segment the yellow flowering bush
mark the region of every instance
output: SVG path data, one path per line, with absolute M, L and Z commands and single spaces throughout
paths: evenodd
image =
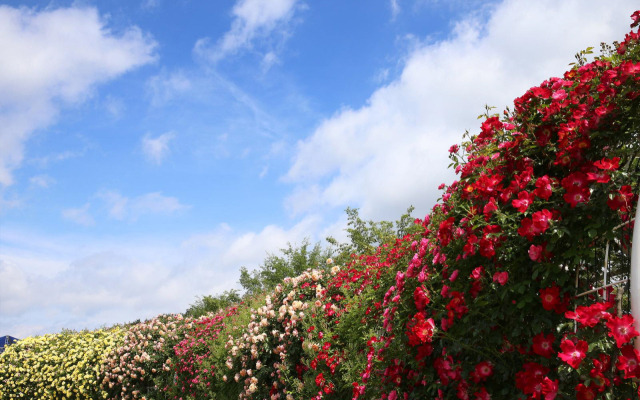
M 99 387 L 99 370 L 105 356 L 114 348 L 119 346 L 124 336 L 124 331 L 118 327 L 83 332 L 66 331 L 56 334 L 25 338 L 7 347 L 4 353 L 0 354 L 0 399 L 38 399 L 43 400 L 104 399 L 107 394 Z

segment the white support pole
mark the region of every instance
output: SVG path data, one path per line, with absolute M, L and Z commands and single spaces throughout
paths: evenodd
M 605 253 L 605 259 L 603 269 L 604 276 L 603 283 L 603 287 L 607 287 L 607 279 L 609 264 L 609 257 L 610 243 L 611 242 L 607 241 Z M 607 290 L 603 290 L 603 299 L 608 302 L 609 298 Z
M 631 313 L 635 320 L 634 325 L 635 329 L 640 332 L 640 197 L 636 208 L 635 221 L 635 227 L 634 225 L 631 253 L 630 288 Z M 635 338 L 635 348 L 640 351 L 640 338 Z

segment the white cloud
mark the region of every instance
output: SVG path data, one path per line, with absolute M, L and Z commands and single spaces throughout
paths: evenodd
M 181 246 L 184 253 L 189 254 L 193 263 L 213 263 L 234 269 L 235 274 L 241 265 L 250 268 L 257 267 L 266 257 L 268 252 L 272 253 L 286 247 L 287 243 L 300 243 L 313 232 L 317 231 L 320 226 L 321 220 L 316 216 L 308 216 L 289 229 L 274 225 L 267 226 L 258 232 L 237 232 L 224 223 L 214 232 L 193 235 L 184 241 Z M 312 241 L 320 238 L 310 237 Z
M 68 159 L 80 157 L 84 155 L 86 151 L 90 146 L 86 146 L 82 151 L 72 151 L 68 150 L 63 152 L 52 154 L 45 156 L 31 159 L 30 162 L 36 164 L 42 168 L 46 168 L 48 166 L 52 163 L 63 161 Z
M 271 35 L 275 32 L 283 32 L 294 13 L 297 0 L 238 0 L 232 10 L 233 19 L 231 28 L 216 44 L 212 46 L 209 38 L 198 39 L 194 48 L 195 53 L 213 62 L 218 61 L 230 54 L 234 54 L 240 50 L 251 46 L 254 39 Z
M 275 52 L 271 51 L 270 51 L 266 54 L 265 54 L 262 60 L 262 69 L 263 73 L 267 71 L 274 65 L 280 63 L 280 61 L 278 57 Z
M 13 181 L 12 171 L 21 165 L 24 155 L 24 145 L 35 130 L 44 128 L 54 122 L 61 107 L 85 100 L 97 84 L 113 79 L 127 71 L 154 60 L 155 43 L 137 28 L 132 27 L 121 33 L 115 34 L 108 29 L 95 8 L 69 8 L 38 11 L 24 7 L 18 9 L 7 6 L 0 6 L 0 185 L 10 185 Z
M 465 130 L 476 131 L 480 126 L 475 117 L 484 111 L 484 104 L 496 106 L 501 110 L 530 87 L 538 84 L 548 77 L 563 74 L 577 51 L 603 42 L 621 39 L 628 29 L 629 16 L 636 6 L 633 1 L 616 1 L 614 6 L 595 0 L 538 1 L 508 0 L 494 7 L 484 22 L 471 17 L 459 21 L 448 40 L 420 45 L 409 55 L 399 78 L 375 91 L 364 106 L 356 109 L 345 108 L 326 120 L 306 139 L 301 141 L 285 179 L 295 183 L 296 187 L 286 203 L 293 214 L 319 210 L 328 206 L 335 207 L 358 206 L 366 218 L 395 219 L 412 203 L 416 207 L 416 215 L 425 214 L 438 196 L 437 187 L 441 182 L 452 182 L 454 174 L 448 169 L 447 149 L 451 144 L 459 143 Z
M 322 195 L 322 189 L 318 183 L 309 182 L 308 184 L 298 185 L 294 190 L 285 200 L 285 208 L 291 212 L 291 214 L 295 216 L 303 213 L 311 209 L 318 204 L 319 199 Z
M 22 337 L 59 331 L 63 328 L 75 329 L 94 328 L 104 325 L 148 318 L 161 313 L 183 312 L 195 300 L 195 295 L 214 294 L 232 288 L 238 288 L 239 267 L 245 265 L 251 270 L 261 264 L 268 253 L 286 247 L 287 243 L 299 243 L 310 233 L 318 230 L 319 218 L 310 217 L 287 229 L 276 226 L 268 226 L 257 232 L 239 232 L 224 224 L 210 232 L 182 237 L 156 238 L 103 238 L 98 242 L 88 237 L 59 237 L 54 239 L 31 232 L 16 232 L 9 229 L 0 232 L 0 302 L 0 322 L 5 334 Z
M 131 213 L 134 215 L 141 215 L 146 213 L 155 214 L 171 214 L 188 208 L 188 206 L 181 204 L 177 198 L 165 196 L 158 192 L 150 193 L 132 199 L 131 204 Z
M 119 220 L 124 220 L 128 212 L 128 208 L 129 199 L 123 196 L 119 193 L 115 191 L 103 191 L 98 194 L 98 197 L 104 201 L 107 208 L 110 217 Z
M 24 294 L 29 292 L 29 283 L 27 278 L 17 266 L 9 264 L 3 260 L 0 260 L 0 271 L 2 274 L 4 284 L 0 284 L 2 289 L 0 292 L 0 313 L 20 313 L 29 307 L 29 298 Z
M 150 214 L 163 214 L 167 215 L 172 214 L 188 209 L 189 206 L 182 204 L 177 198 L 165 196 L 158 192 L 149 193 L 133 198 L 129 198 L 116 191 L 102 191 L 96 196 L 105 202 L 110 217 L 117 220 L 123 220 L 134 221 L 142 216 Z
M 66 209 L 62 211 L 62 216 L 66 219 L 80 225 L 87 226 L 92 226 L 96 223 L 89 211 L 90 206 L 89 202 L 82 207 L 78 208 L 72 208 Z
M 38 175 L 30 178 L 29 181 L 32 186 L 35 186 L 43 188 L 47 188 L 51 186 L 56 183 L 55 179 L 47 175 Z
M 185 288 L 189 286 L 186 281 L 170 276 L 173 272 L 156 260 L 143 258 L 132 259 L 125 254 L 108 250 L 102 251 L 94 249 L 87 255 L 80 258 L 68 260 L 65 269 L 49 277 L 35 271 L 28 264 L 0 262 L 0 272 L 11 279 L 11 285 L 0 284 L 0 325 L 10 330 L 12 335 L 19 335 L 13 330 L 24 331 L 21 335 L 29 335 L 47 333 L 67 327 L 73 329 L 96 328 L 106 323 L 126 322 L 139 318 L 147 318 L 165 311 L 185 311 L 176 309 L 175 301 L 183 303 L 188 299 Z M 184 286 L 182 293 L 164 290 L 172 285 L 175 278 Z M 52 321 L 49 325 L 26 328 L 42 320 Z
M 148 134 L 145 135 L 142 140 L 142 149 L 144 154 L 148 160 L 158 165 L 160 165 L 169 152 L 169 142 L 176 137 L 174 132 L 167 132 L 157 137 L 153 138 Z
M 239 265 L 255 264 L 262 261 L 266 258 L 267 252 L 273 253 L 277 253 L 279 249 L 285 248 L 288 242 L 299 243 L 311 232 L 317 231 L 320 221 L 317 217 L 312 216 L 304 219 L 289 230 L 286 230 L 280 226 L 272 225 L 267 226 L 261 231 L 257 233 L 251 232 L 236 237 L 222 256 L 222 261 L 230 265 Z
M 400 12 L 401 10 L 399 3 L 399 0 L 390 0 L 390 6 L 392 14 L 392 19 L 395 19 Z
M 160 6 L 160 0 L 143 0 L 142 5 L 141 3 L 141 8 L 145 10 L 151 10 L 156 8 Z
M 104 106 L 106 110 L 113 118 L 118 119 L 122 116 L 125 110 L 125 105 L 121 99 L 110 96 L 107 96 L 104 102 Z
M 183 71 L 177 71 L 169 74 L 165 72 L 150 78 L 147 82 L 147 89 L 151 96 L 151 104 L 154 106 L 160 106 L 189 91 L 193 86 L 191 81 Z

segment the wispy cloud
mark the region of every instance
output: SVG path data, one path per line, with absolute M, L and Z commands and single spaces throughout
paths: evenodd
M 95 225 L 95 221 L 93 217 L 89 212 L 90 204 L 88 203 L 82 207 L 78 208 L 72 208 L 66 209 L 62 211 L 62 216 L 66 219 L 80 225 L 85 226 L 91 226 Z
M 112 96 L 107 96 L 104 102 L 104 108 L 113 118 L 118 119 L 124 114 L 125 110 L 125 106 L 124 102 L 120 99 Z
M 392 15 L 392 19 L 395 19 L 398 15 L 400 13 L 401 9 L 399 2 L 399 0 L 389 0 L 389 2 L 391 10 Z
M 25 143 L 36 129 L 45 127 L 54 122 L 61 107 L 67 104 L 81 102 L 89 96 L 94 86 L 114 78 L 125 72 L 154 60 L 155 42 L 135 27 L 131 27 L 121 34 L 115 35 L 108 29 L 95 8 L 77 8 L 49 9 L 42 11 L 21 7 L 0 6 L 0 24 L 2 31 L 0 38 L 0 185 L 9 185 L 13 183 L 12 171 L 20 166 L 23 160 Z
M 152 138 L 148 133 L 142 139 L 142 149 L 145 156 L 150 162 L 160 165 L 170 151 L 169 146 L 169 142 L 175 138 L 176 134 L 172 132 L 168 132 Z
M 124 196 L 116 191 L 102 191 L 96 196 L 104 201 L 110 217 L 117 220 L 123 220 L 134 221 L 142 216 L 152 214 L 170 215 L 189 208 L 189 206 L 182 204 L 176 197 L 165 196 L 158 192 L 149 193 L 131 198 Z
M 160 5 L 160 0 L 143 0 L 141 6 L 142 9 L 145 10 L 152 10 L 158 8 Z
M 8 210 L 21 207 L 23 205 L 23 201 L 19 198 L 14 195 L 7 196 L 4 190 L 0 190 L 0 214 Z
M 169 102 L 175 98 L 189 91 L 192 87 L 192 82 L 184 71 L 176 71 L 171 73 L 163 72 L 150 78 L 147 82 L 147 89 L 151 97 L 151 104 L 154 106 L 160 106 Z
M 359 206 L 364 215 L 376 219 L 393 219 L 413 203 L 419 213 L 426 213 L 438 196 L 437 185 L 453 180 L 453 173 L 448 169 L 447 149 L 450 145 L 459 142 L 465 130 L 475 131 L 480 126 L 475 116 L 482 113 L 485 104 L 503 108 L 530 87 L 553 75 L 563 73 L 576 52 L 589 46 L 623 37 L 627 26 L 621 23 L 634 8 L 634 1 L 618 1 L 615 8 L 599 1 L 527 1 L 513 0 L 504 2 L 492 8 L 487 19 L 467 18 L 458 22 L 448 40 L 420 45 L 407 58 L 400 77 L 375 91 L 364 106 L 356 109 L 346 108 L 324 122 L 306 139 L 300 142 L 286 178 L 297 185 L 286 203 L 293 213 L 315 212 L 327 207 Z
M 30 159 L 30 163 L 37 164 L 39 167 L 44 168 L 48 167 L 52 163 L 54 163 L 74 158 L 81 157 L 85 154 L 86 146 L 84 150 L 78 151 L 67 150 L 62 152 L 50 154 L 45 156 L 36 158 Z
M 38 176 L 34 176 L 29 179 L 30 184 L 33 186 L 44 188 L 48 188 L 54 184 L 56 183 L 55 179 L 47 175 L 36 175 Z
M 233 19 L 230 30 L 212 46 L 210 38 L 202 38 L 197 41 L 194 48 L 196 54 L 211 61 L 216 62 L 243 49 L 250 47 L 255 39 L 267 37 L 276 33 L 281 33 L 287 30 L 287 24 L 293 16 L 298 0 L 238 0 L 232 10 Z M 267 54 L 267 60 L 272 62 L 277 60 Z
M 274 51 L 269 51 L 268 53 L 264 55 L 261 65 L 263 73 L 269 70 L 274 65 L 280 63 L 280 61 L 277 55 Z

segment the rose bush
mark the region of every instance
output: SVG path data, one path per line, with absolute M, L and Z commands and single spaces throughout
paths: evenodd
M 171 358 L 173 381 L 163 388 L 168 398 L 191 398 L 196 399 L 213 397 L 216 393 L 221 391 L 224 384 L 220 376 L 226 371 L 218 366 L 224 355 L 220 350 L 224 348 L 224 335 L 227 325 L 239 322 L 235 318 L 239 307 L 229 307 L 228 309 L 212 314 L 203 316 L 194 321 L 190 329 L 186 330 L 183 339 L 172 347 L 174 354 Z
M 303 386 L 302 378 L 307 369 L 303 362 L 303 338 L 302 322 L 312 301 L 318 297 L 323 288 L 319 283 L 323 278 L 323 270 L 313 269 L 293 278 L 286 277 L 282 284 L 277 285 L 274 291 L 266 295 L 260 307 L 251 310 L 251 318 L 241 336 L 231 337 L 225 345 L 228 352 L 226 363 L 229 372 L 222 377 L 224 381 L 234 381 L 240 384 L 241 390 L 238 398 L 245 399 L 280 398 L 292 399 L 293 394 Z
M 304 377 L 305 383 L 295 398 L 350 398 L 352 394 L 356 397 L 364 394 L 374 396 L 379 388 L 379 381 L 386 378 L 372 372 L 373 359 L 378 355 L 374 352 L 382 345 L 376 338 L 381 332 L 383 321 L 389 315 L 384 313 L 382 305 L 386 290 L 394 281 L 397 266 L 406 260 L 414 235 L 408 234 L 392 243 L 380 246 L 374 254 L 353 256 L 351 262 L 344 266 L 332 265 L 325 287 L 319 293 L 304 321 L 305 339 L 305 353 L 304 362 L 308 369 Z
M 389 290 L 385 311 L 392 316 L 385 321 L 384 333 L 375 339 L 384 342 L 386 349 L 375 358 L 374 372 L 384 375 L 396 370 L 402 379 L 383 381 L 382 398 L 546 398 L 620 398 L 635 397 L 638 355 L 629 344 L 637 334 L 631 327 L 632 317 L 593 297 L 576 295 L 593 288 L 602 273 L 605 243 L 618 243 L 618 258 L 628 257 L 628 243 L 640 176 L 638 158 L 640 147 L 639 133 L 640 55 L 637 31 L 630 32 L 623 42 L 588 63 L 582 59 L 561 78 L 551 78 L 514 101 L 514 110 L 499 115 L 487 115 L 479 133 L 449 151 L 460 180 L 446 186 L 441 200 L 425 220 L 423 237 L 414 244 L 416 254 L 396 278 L 396 285 Z M 628 264 L 612 271 L 617 278 L 628 277 Z M 575 329 L 570 320 L 589 321 Z
M 185 318 L 179 314 L 174 315 L 161 315 L 149 320 L 130 325 L 127 329 L 121 345 L 113 349 L 107 356 L 100 370 L 102 379 L 101 383 L 103 388 L 108 394 L 110 399 L 148 399 L 167 398 L 163 392 L 175 387 L 176 379 L 176 361 L 174 346 L 184 340 L 188 332 L 194 329 L 197 321 L 192 318 Z

